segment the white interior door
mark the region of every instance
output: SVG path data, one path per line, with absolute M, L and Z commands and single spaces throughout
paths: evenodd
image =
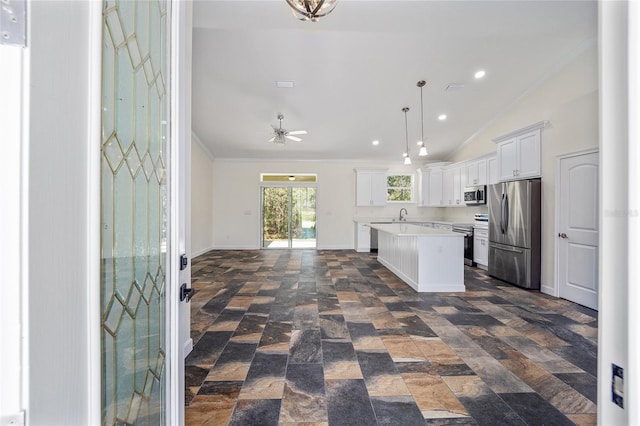
M 598 309 L 598 205 L 599 201 L 598 184 L 599 156 L 597 151 L 559 158 L 558 216 L 557 251 L 558 255 L 557 269 L 559 281 L 559 296 L 593 309 Z

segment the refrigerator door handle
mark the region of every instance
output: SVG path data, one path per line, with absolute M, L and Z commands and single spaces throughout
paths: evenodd
M 506 192 L 504 195 L 503 193 L 504 200 L 503 202 L 501 214 L 503 223 L 503 229 L 504 227 L 503 233 L 506 233 L 508 229 L 509 223 L 509 206 L 508 195 Z
M 503 193 L 501 198 L 500 205 L 500 230 L 503 235 L 505 233 L 504 224 L 504 208 L 505 194 Z
M 489 245 L 494 249 L 509 252 L 520 254 L 524 254 L 524 250 L 521 249 L 516 247 L 500 245 L 492 244 Z

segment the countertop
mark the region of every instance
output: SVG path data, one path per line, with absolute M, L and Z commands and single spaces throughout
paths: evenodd
M 431 228 L 415 225 L 408 223 L 399 223 L 387 224 L 370 224 L 371 228 L 397 236 L 413 236 L 436 237 L 455 237 L 464 238 L 464 234 L 433 228 Z
M 407 218 L 407 220 L 399 221 L 398 218 L 391 218 L 369 217 L 354 217 L 353 221 L 357 223 L 384 224 L 391 224 L 400 223 L 404 224 L 421 223 L 434 223 L 448 225 L 461 224 L 465 224 L 473 226 L 473 220 L 469 220 L 465 221 L 464 220 L 454 221 L 438 219 L 424 218 Z

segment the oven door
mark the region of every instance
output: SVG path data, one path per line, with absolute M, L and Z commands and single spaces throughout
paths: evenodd
M 469 266 L 473 266 L 473 231 L 459 230 L 453 229 L 453 232 L 461 233 L 464 234 L 464 263 Z

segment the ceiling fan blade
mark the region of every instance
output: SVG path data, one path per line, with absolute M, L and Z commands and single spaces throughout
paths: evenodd
M 307 131 L 305 130 L 297 130 L 295 131 L 291 131 L 287 133 L 290 135 L 303 135 L 307 134 Z
M 269 138 L 269 142 L 274 142 L 275 138 L 275 136 L 270 139 Z
M 295 141 L 302 141 L 302 139 L 295 136 L 290 136 L 289 134 L 285 136 L 288 139 Z

